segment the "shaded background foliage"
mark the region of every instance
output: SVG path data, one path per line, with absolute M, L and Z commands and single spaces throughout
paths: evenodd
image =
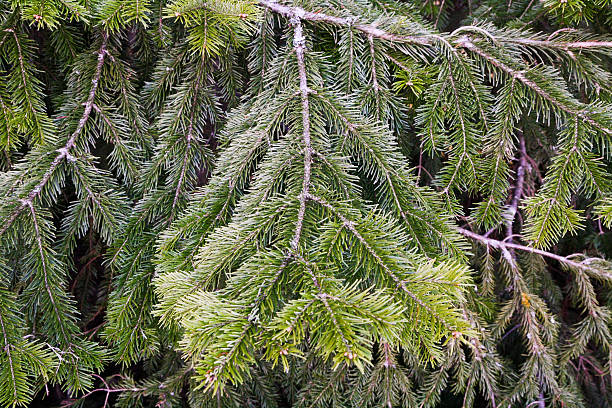
M 3 335 L 0 404 L 40 406 L 421 406 L 609 406 L 612 400 L 609 319 L 612 243 L 612 170 L 610 162 L 610 2 L 606 0 L 462 0 L 324 2 L 15 0 L 1 2 L 0 67 L 0 218 L 0 321 Z M 287 335 L 291 313 L 307 310 L 320 299 L 320 307 L 301 322 L 311 336 Z M 345 319 L 335 335 L 327 335 L 337 312 Z

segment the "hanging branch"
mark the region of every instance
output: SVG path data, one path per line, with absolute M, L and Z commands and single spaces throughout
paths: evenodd
M 455 41 L 456 45 L 464 48 L 478 55 L 513 78 L 517 79 L 527 87 L 532 90 L 543 99 L 558 107 L 562 111 L 573 116 L 578 117 L 595 128 L 609 135 L 612 135 L 612 130 L 602 125 L 585 112 L 585 110 L 576 110 L 558 100 L 534 81 L 526 77 L 523 71 L 516 70 L 506 64 L 493 56 L 487 53 L 481 48 L 475 45 L 473 41 L 467 35 L 461 37 Z
M 64 146 L 57 150 L 57 155 L 39 182 L 24 199 L 20 199 L 20 204 L 9 216 L 0 229 L 0 236 L 4 233 L 24 210 L 33 204 L 34 200 L 38 197 L 56 169 L 64 160 L 72 160 L 74 159 L 70 152 L 75 145 L 77 139 L 89 118 L 94 105 L 94 101 L 98 87 L 107 50 L 108 34 L 102 33 L 102 42 L 97 55 L 97 63 L 93 77 L 91 82 L 92 84 L 88 97 L 84 105 L 84 110 L 76 128 Z
M 305 60 L 305 55 L 306 41 L 304 37 L 299 14 L 293 14 L 291 18 L 292 25 L 294 26 L 294 36 L 293 43 L 298 65 L 299 85 L 302 108 L 302 118 L 304 153 L 304 174 L 303 178 L 302 191 L 299 197 L 300 203 L 296 225 L 295 234 L 291 244 L 293 251 L 297 253 L 305 215 L 307 198 L 309 194 L 310 186 L 312 159 L 313 161 L 313 150 L 311 145 L 309 95 L 310 91 L 308 87 Z

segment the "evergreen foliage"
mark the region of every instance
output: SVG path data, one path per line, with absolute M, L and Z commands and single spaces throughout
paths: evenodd
M 13 0 L 0 3 L 0 405 L 159 407 L 473 407 L 603 407 L 612 405 L 612 337 L 611 333 L 612 239 L 612 14 L 609 0 L 440 0 L 420 2 L 393 0 L 126 0 Z

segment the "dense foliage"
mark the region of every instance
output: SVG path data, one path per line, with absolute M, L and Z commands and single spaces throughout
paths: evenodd
M 612 405 L 612 295 L 612 168 L 612 3 L 608 0 L 324 0 L 3 0 L 0 11 L 0 406 L 234 407 L 604 407 Z

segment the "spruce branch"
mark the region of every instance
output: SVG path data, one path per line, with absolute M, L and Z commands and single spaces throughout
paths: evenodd
M 429 33 L 417 36 L 400 35 L 380 29 L 374 24 L 360 24 L 357 17 L 341 17 L 319 12 L 312 12 L 296 6 L 285 5 L 272 0 L 259 0 L 258 4 L 286 17 L 297 16 L 304 20 L 315 22 L 321 22 L 354 29 L 360 31 L 366 35 L 391 42 L 413 44 L 425 46 L 432 46 L 439 41 L 445 37 L 433 33 Z M 603 50 L 612 49 L 612 41 L 576 41 L 542 40 L 530 38 L 515 38 L 498 35 L 486 34 L 492 39 L 500 43 L 517 44 L 534 47 L 556 49 L 566 51 L 595 50 Z M 476 27 L 461 27 L 461 30 L 475 29 Z M 461 31 L 456 31 L 452 34 L 457 34 Z
M 175 193 L 172 205 L 172 212 L 174 212 L 180 196 L 182 186 L 187 168 L 189 153 L 192 146 L 192 142 L 194 138 L 194 129 L 195 121 L 194 117 L 196 110 L 192 107 L 189 118 L 189 123 L 185 137 L 186 143 L 183 162 L 181 168 L 180 175 L 176 186 Z M 195 81 L 194 95 L 193 97 L 194 101 L 198 101 L 198 95 L 203 84 L 201 83 L 204 75 L 204 69 L 198 69 Z M 203 64 L 205 57 L 203 53 L 201 64 Z
M 589 260 L 581 262 L 577 262 L 568 257 L 563 256 L 550 252 L 536 248 L 510 242 L 497 240 L 492 238 L 489 238 L 466 229 L 462 228 L 456 228 L 459 233 L 484 245 L 504 251 L 510 249 L 514 249 L 534 254 L 540 255 L 544 257 L 558 261 L 559 263 L 567 266 L 573 268 L 593 273 L 597 275 L 602 275 L 602 270 L 589 265 Z M 612 274 L 608 273 L 603 275 L 608 279 L 612 279 Z
M 524 71 L 515 69 L 505 63 L 476 45 L 469 36 L 465 35 L 455 40 L 455 44 L 460 47 L 464 48 L 478 55 L 491 64 L 522 83 L 537 94 L 538 96 L 547 101 L 569 115 L 580 118 L 585 122 L 608 135 L 612 135 L 612 130 L 595 119 L 587 113 L 585 109 L 577 110 L 556 98 L 531 79 L 526 76 Z
M 70 343 L 71 339 L 67 334 L 64 325 L 64 317 L 62 313 L 58 308 L 53 290 L 51 289 L 49 280 L 48 271 L 47 258 L 43 244 L 43 240 L 41 234 L 38 223 L 38 217 L 31 202 L 25 203 L 31 212 L 35 235 L 34 239 L 36 241 L 41 261 L 43 276 L 43 283 L 52 306 L 54 317 L 56 320 L 61 332 L 63 342 Z
M 292 14 L 292 23 L 294 27 L 294 36 L 293 43 L 297 61 L 302 110 L 302 132 L 304 155 L 304 173 L 303 178 L 302 191 L 299 197 L 300 205 L 296 223 L 295 234 L 291 243 L 291 247 L 295 253 L 297 253 L 305 216 L 307 201 L 310 189 L 311 169 L 313 157 L 313 150 L 311 144 L 309 95 L 310 91 L 308 87 L 305 59 L 306 39 L 304 38 L 300 15 Z
M 7 230 L 25 209 L 32 206 L 34 202 L 53 175 L 58 166 L 65 160 L 72 160 L 73 156 L 70 153 L 89 118 L 93 107 L 97 89 L 100 81 L 105 58 L 107 54 L 107 49 L 106 49 L 108 38 L 107 34 L 102 34 L 102 39 L 100 47 L 97 54 L 97 63 L 94 74 L 91 81 L 91 88 L 87 99 L 84 104 L 84 110 L 76 128 L 63 147 L 57 150 L 58 155 L 54 159 L 49 167 L 39 182 L 20 203 L 14 211 L 8 216 L 0 230 L 0 236 Z
M 428 305 L 424 303 L 421 299 L 406 286 L 406 282 L 398 277 L 387 265 L 364 238 L 356 228 L 354 222 L 348 219 L 331 204 L 321 197 L 310 194 L 308 194 L 307 199 L 315 202 L 326 208 L 342 222 L 343 227 L 350 231 L 363 246 L 396 284 L 400 288 L 417 304 L 436 317 L 439 322 L 444 325 L 446 329 L 450 332 L 454 331 L 456 328 L 450 324 L 441 316 Z
M 610 169 L 612 116 L 609 111 L 611 38 L 586 32 L 596 25 L 561 28 L 549 17 L 539 33 L 518 27 L 555 10 L 564 20 L 570 13 L 529 0 L 471 2 L 378 0 L 305 2 L 292 0 L 101 0 L 89 7 L 76 0 L 18 0 L 0 5 L 0 164 L 0 213 L 0 405 L 18 406 L 41 402 L 85 405 L 98 399 L 105 405 L 281 406 L 409 406 L 434 408 L 452 399 L 469 408 L 481 402 L 488 406 L 591 405 L 612 399 L 601 378 L 608 375 L 611 338 L 607 291 L 612 282 L 605 238 L 612 216 Z M 589 2 L 576 6 L 589 22 L 597 8 L 597 32 L 608 30 L 607 9 Z M 121 371 L 121 382 L 115 384 L 97 375 L 108 360 L 108 373 Z M 599 234 L 581 224 L 600 216 Z M 42 385 L 52 384 L 58 392 L 36 395 Z M 559 239 L 570 231 L 579 238 L 573 241 Z M 458 229 L 456 218 L 475 223 Z M 46 112 L 56 117 L 57 132 Z M 37 126 L 46 138 L 37 142 Z M 138 383 L 127 376 L 135 368 Z
M 7 145 L 6 148 L 16 148 L 20 142 L 18 135 L 25 134 L 30 145 L 39 145 L 48 139 L 52 139 L 55 132 L 54 126 L 47 115 L 43 95 L 43 83 L 38 77 L 37 68 L 32 64 L 33 52 L 32 42 L 20 31 L 18 26 L 13 26 L 0 31 L 3 35 L 1 43 L 7 43 L 0 47 L 0 56 L 12 66 L 6 79 L 7 101 L 10 105 L 10 111 L 0 111 L 3 115 L 9 112 L 10 116 L 2 118 L 6 122 L 12 115 L 11 126 L 17 134 L 13 136 L 12 146 Z
M 16 368 L 13 359 L 11 351 L 11 344 L 9 343 L 8 336 L 3 317 L 1 312 L 0 315 L 0 327 L 2 330 L 4 345 L 3 349 L 7 357 L 8 362 L 8 366 L 10 370 L 10 380 L 9 382 L 12 387 L 12 401 L 18 401 L 19 395 L 18 385 L 16 375 Z
M 258 4 L 286 17 L 297 17 L 304 20 L 315 22 L 322 22 L 355 29 L 362 32 L 366 35 L 393 42 L 406 43 L 410 43 L 422 45 L 430 45 L 434 42 L 426 37 L 409 36 L 394 34 L 378 28 L 374 25 L 370 24 L 360 24 L 355 22 L 354 19 L 339 17 L 327 14 L 308 11 L 300 7 L 287 6 L 271 0 L 260 0 Z

